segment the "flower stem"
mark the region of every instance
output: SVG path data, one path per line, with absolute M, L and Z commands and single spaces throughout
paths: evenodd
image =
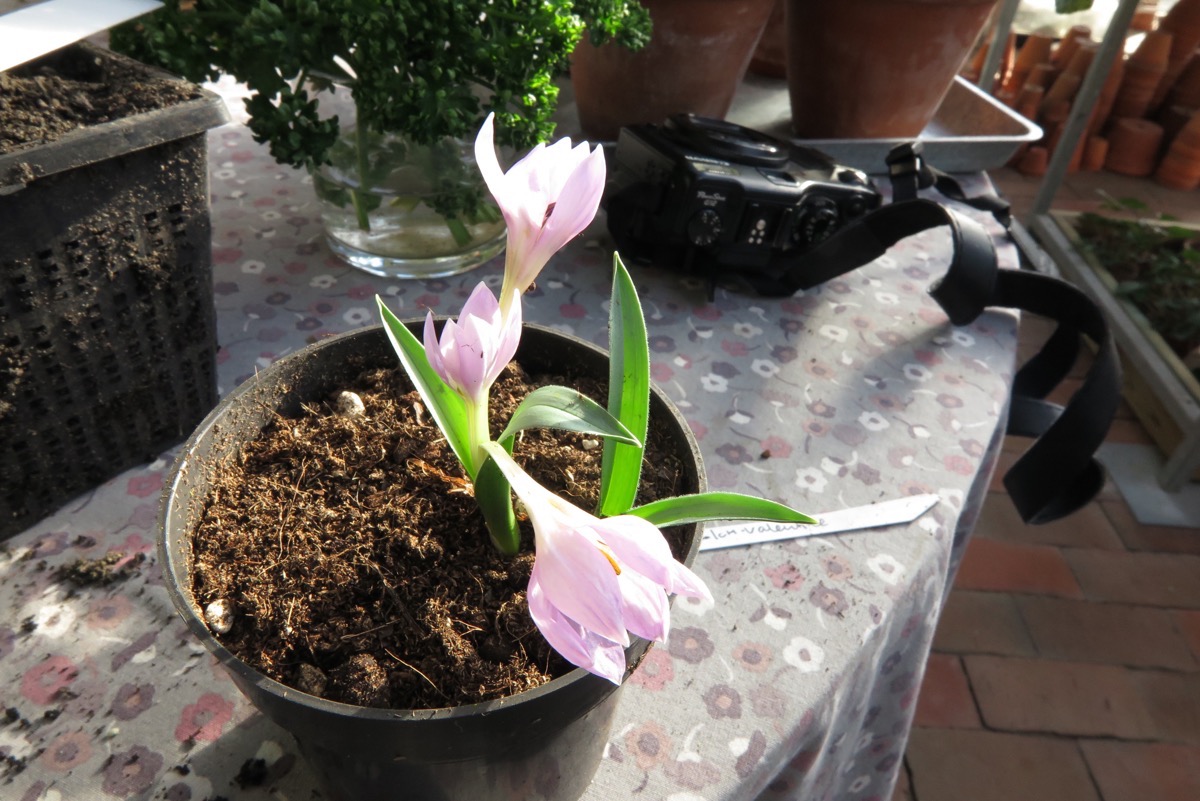
M 351 196 L 357 219 L 359 230 L 370 232 L 369 212 L 367 207 L 365 194 L 369 191 L 368 180 L 369 165 L 367 152 L 368 142 L 366 125 L 360 107 L 356 102 L 355 109 L 355 146 L 358 176 L 358 186 L 351 189 Z
M 477 474 L 487 456 L 483 448 L 483 443 L 490 441 L 489 416 L 489 406 L 486 394 L 479 403 L 467 403 L 467 446 L 472 462 L 470 469 L 473 476 Z

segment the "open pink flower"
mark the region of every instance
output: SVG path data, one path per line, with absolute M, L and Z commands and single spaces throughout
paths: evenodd
M 521 326 L 521 314 L 519 303 L 508 320 L 502 319 L 497 299 L 481 281 L 464 304 L 457 321 L 447 320 L 442 329 L 440 341 L 435 331 L 432 312 L 427 315 L 424 331 L 424 345 L 429 363 L 442 379 L 474 406 L 485 405 L 488 391 L 498 375 L 513 357 L 519 342 Z
M 527 289 L 552 255 L 585 229 L 596 213 L 604 187 L 606 174 L 603 149 L 583 142 L 572 148 L 570 138 L 561 139 L 550 146 L 540 143 L 506 172 L 502 171 L 497 160 L 494 143 L 494 114 L 489 114 L 478 134 L 475 144 L 475 162 L 505 218 L 508 232 L 505 272 L 500 304 L 506 315 L 517 297 Z
M 629 645 L 629 633 L 651 640 L 665 641 L 669 628 L 669 593 L 713 600 L 703 581 L 685 566 L 674 559 L 662 534 L 652 523 L 630 514 L 600 519 L 548 491 L 527 474 L 499 447 L 488 449 L 522 501 L 534 527 L 536 556 L 527 592 L 530 615 L 550 645 L 573 664 L 619 684 L 625 672 L 624 646 Z

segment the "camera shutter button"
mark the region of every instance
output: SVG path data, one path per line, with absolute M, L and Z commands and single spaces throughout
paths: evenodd
M 721 216 L 714 208 L 704 208 L 692 215 L 687 224 L 687 236 L 690 243 L 699 246 L 705 246 L 713 244 L 721 233 L 723 228 L 723 222 Z

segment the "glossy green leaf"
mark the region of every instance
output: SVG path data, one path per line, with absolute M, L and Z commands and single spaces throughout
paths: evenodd
M 614 255 L 614 274 L 610 313 L 610 368 L 608 410 L 640 442 L 645 442 L 648 424 L 650 383 L 648 339 L 642 309 L 633 283 L 618 253 Z M 598 514 L 603 517 L 621 514 L 632 506 L 636 498 L 643 457 L 643 446 L 624 444 L 606 438 L 603 452 L 601 486 Z
M 498 551 L 509 556 L 518 554 L 520 545 L 520 537 L 516 519 L 513 509 L 510 484 L 494 459 L 488 456 L 484 461 L 474 482 L 475 499 L 487 525 L 492 542 Z
M 446 384 L 430 365 L 423 345 L 401 321 L 387 307 L 381 297 L 375 296 L 387 334 L 407 374 L 420 394 L 433 418 L 445 436 L 449 444 L 471 478 L 475 478 L 467 437 L 468 423 L 466 405 L 462 397 Z
M 1055 4 L 1056 10 L 1059 14 L 1072 13 L 1087 10 L 1092 7 L 1093 0 L 1056 0 Z
M 575 390 L 560 386 L 545 386 L 537 389 L 527 395 L 514 412 L 503 433 L 498 437 L 498 441 L 506 441 L 520 431 L 533 428 L 551 428 L 612 438 L 635 446 L 640 444 L 624 425 L 593 400 Z
M 644 519 L 659 527 L 692 523 L 728 520 L 758 520 L 776 522 L 812 524 L 817 520 L 788 506 L 770 500 L 732 492 L 714 491 L 659 500 L 631 509 L 627 513 Z

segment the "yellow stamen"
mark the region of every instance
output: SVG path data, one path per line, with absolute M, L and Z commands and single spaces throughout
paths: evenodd
M 608 547 L 607 545 L 602 542 L 598 542 L 597 546 L 603 556 L 608 560 L 616 575 L 621 575 L 621 569 L 617 561 L 615 556 Z

